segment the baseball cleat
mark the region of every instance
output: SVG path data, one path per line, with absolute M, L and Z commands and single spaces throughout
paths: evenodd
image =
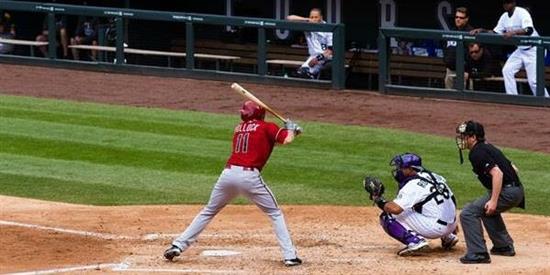
M 442 238 L 441 239 L 441 245 L 444 250 L 449 250 L 453 248 L 458 242 L 459 241 L 458 237 L 454 234 L 450 234 Z
M 493 255 L 506 256 L 515 256 L 516 253 L 515 252 L 513 245 L 507 245 L 509 246 L 499 247 L 493 247 L 490 251 L 490 253 Z
M 171 247 L 164 252 L 164 256 L 167 260 L 172 261 L 173 258 L 179 256 L 180 256 L 181 252 L 182 252 L 180 248 L 174 245 L 171 246 Z
M 491 263 L 491 261 L 490 257 L 488 253 L 476 253 L 474 254 L 467 254 L 460 258 L 460 262 L 464 264 L 472 264 L 487 263 Z
M 411 243 L 397 253 L 400 256 L 412 256 L 417 254 L 418 253 L 423 252 L 429 249 L 429 245 L 427 241 L 425 240 L 421 240 L 420 242 L 416 243 Z
M 285 259 L 284 262 L 285 266 L 289 267 L 292 266 L 296 266 L 302 264 L 302 260 L 298 258 L 293 258 L 295 259 Z

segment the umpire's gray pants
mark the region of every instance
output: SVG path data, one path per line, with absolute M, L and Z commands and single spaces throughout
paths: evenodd
M 489 216 L 485 214 L 485 205 L 489 200 L 491 195 L 490 191 L 485 195 L 472 202 L 465 205 L 460 215 L 460 219 L 466 243 L 467 250 L 467 254 L 482 253 L 486 253 L 487 249 L 483 235 L 482 222 L 485 227 L 494 247 L 502 247 L 513 244 L 513 241 L 507 230 L 504 222 L 502 218 L 501 213 L 519 205 L 524 197 L 524 192 L 523 187 L 503 187 L 497 203 L 496 213 Z

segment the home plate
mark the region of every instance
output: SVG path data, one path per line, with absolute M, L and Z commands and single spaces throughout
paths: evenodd
M 202 256 L 211 257 L 219 257 L 232 256 L 241 254 L 241 252 L 229 250 L 204 250 L 201 254 Z

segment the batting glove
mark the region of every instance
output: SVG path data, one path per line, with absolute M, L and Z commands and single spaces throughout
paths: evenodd
M 289 119 L 284 123 L 284 128 L 290 131 L 293 131 L 296 135 L 301 133 L 302 132 L 302 128 L 296 123 Z

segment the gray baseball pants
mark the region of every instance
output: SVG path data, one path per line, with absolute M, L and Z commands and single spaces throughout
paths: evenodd
M 467 247 L 467 254 L 482 253 L 486 253 L 487 249 L 483 235 L 482 222 L 495 248 L 496 247 L 504 247 L 513 244 L 513 241 L 507 230 L 504 222 L 502 218 L 501 213 L 519 205 L 524 197 L 524 191 L 521 185 L 516 187 L 503 187 L 497 203 L 496 213 L 494 215 L 486 216 L 484 207 L 491 197 L 490 191 L 485 195 L 472 202 L 465 205 L 460 215 L 460 219 Z
M 224 169 L 213 189 L 208 203 L 194 219 L 184 232 L 171 243 L 184 251 L 195 242 L 199 235 L 216 215 L 220 211 L 234 198 L 241 193 L 253 202 L 265 213 L 271 218 L 273 228 L 285 259 L 293 259 L 297 257 L 296 252 L 286 225 L 282 211 L 278 206 L 274 196 L 268 186 L 264 183 L 258 170 L 245 168 L 238 166 L 231 165 L 230 168 Z

